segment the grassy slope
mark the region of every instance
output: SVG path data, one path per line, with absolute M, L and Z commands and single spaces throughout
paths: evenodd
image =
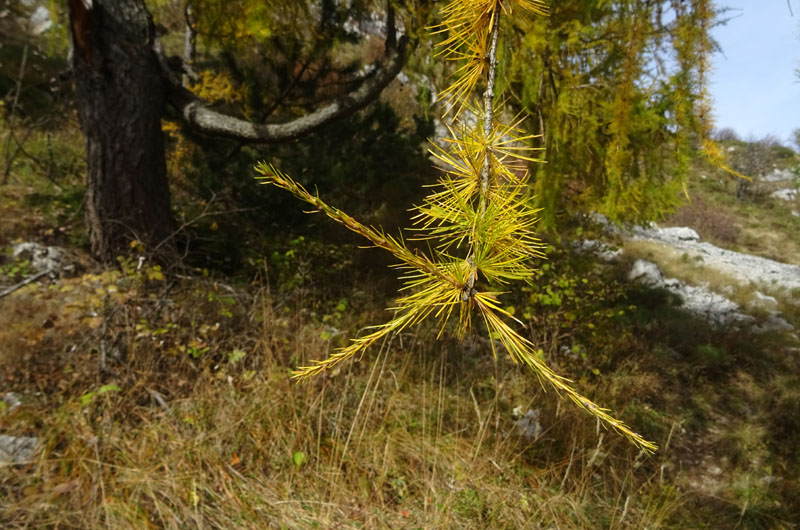
M 714 330 L 680 312 L 666 293 L 630 288 L 619 280 L 625 271 L 582 263 L 573 255 L 555 255 L 537 285 L 547 287 L 509 299 L 533 325 L 533 336 L 551 362 L 596 401 L 609 406 L 663 448 L 652 458 L 642 458 L 617 436 L 600 430 L 583 414 L 540 389 L 535 380 L 505 359 L 492 360 L 486 339 L 435 342 L 431 329 L 403 334 L 358 362 L 301 387 L 290 382 L 287 374 L 296 364 L 325 354 L 363 326 L 385 319 L 391 281 L 365 272 L 356 263 L 333 271 L 326 242 L 274 243 L 269 275 L 255 271 L 238 285 L 221 276 L 163 274 L 152 268 L 114 272 L 98 270 L 77 247 L 69 247 L 82 268 L 55 285 L 29 286 L 0 301 L 0 393 L 16 391 L 26 403 L 12 412 L 0 412 L 0 433 L 41 436 L 44 447 L 31 465 L 0 469 L 0 527 L 26 527 L 413 528 L 790 528 L 800 517 L 798 432 L 800 413 L 797 346 L 789 336 L 756 337 L 738 330 Z M 70 239 L 79 242 L 79 220 L 67 206 L 30 198 L 63 195 L 34 178 L 22 176 L 0 191 L 4 212 L 1 247 L 21 236 L 69 246 Z M 511 411 L 516 407 L 538 409 L 544 432 L 535 442 L 520 437 Z M 2 285 L 13 283 L 24 263 L 4 263 Z M 89 395 L 108 383 L 121 390 Z
M 748 253 L 800 266 L 800 217 L 791 212 L 800 212 L 800 203 L 797 199 L 789 201 L 771 197 L 770 193 L 782 188 L 798 186 L 800 177 L 800 155 L 780 146 L 768 148 L 769 156 L 761 168 L 767 173 L 773 169 L 794 171 L 797 176 L 794 181 L 771 183 L 756 179 L 752 181 L 747 200 L 736 199 L 736 179 L 717 168 L 710 167 L 701 160 L 697 162 L 689 190 L 693 205 L 687 205 L 670 220 L 671 224 L 696 228 L 703 239 L 725 248 Z M 743 150 L 743 142 L 723 142 L 724 147 Z
M 750 192 L 746 200 L 736 198 L 736 179 L 718 168 L 711 167 L 700 157 L 696 162 L 689 188 L 691 202 L 666 220 L 665 225 L 691 227 L 697 231 L 702 240 L 733 251 L 747 253 L 790 264 L 800 265 L 800 199 L 784 200 L 772 197 L 770 193 L 779 189 L 798 186 L 797 179 L 775 183 L 754 179 L 750 185 Z M 756 316 L 763 316 L 774 307 L 765 307 L 755 295 L 755 290 L 777 299 L 777 308 L 787 320 L 800 327 L 800 313 L 798 309 L 798 293 L 781 289 L 744 283 L 702 262 L 689 258 L 686 254 L 667 245 L 646 241 L 625 241 L 624 247 L 626 255 L 632 258 L 641 258 L 656 262 L 668 277 L 673 277 L 694 285 L 702 284 L 734 301 Z M 765 161 L 764 171 L 769 172 L 774 168 L 793 171 L 796 175 L 800 169 L 800 156 L 785 147 L 773 146 L 768 149 L 770 155 Z M 725 147 L 742 149 L 746 144 L 736 141 L 724 142 Z

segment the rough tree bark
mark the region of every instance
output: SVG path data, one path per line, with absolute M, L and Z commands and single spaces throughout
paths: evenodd
M 159 62 L 153 50 L 155 35 L 153 21 L 142 0 L 70 0 L 70 24 L 73 36 L 74 73 L 77 86 L 77 109 L 82 131 L 86 139 L 87 172 L 86 217 L 92 252 L 99 259 L 109 262 L 133 239 L 149 242 L 163 241 L 171 232 L 172 224 L 161 123 L 165 102 L 165 92 Z
M 87 220 L 92 252 L 100 260 L 110 262 L 134 239 L 143 241 L 147 248 L 164 248 L 173 227 L 161 121 L 166 103 L 176 108 L 189 126 L 201 133 L 232 138 L 251 143 L 274 143 L 294 139 L 337 119 L 345 117 L 373 102 L 400 71 L 405 61 L 406 37 L 396 39 L 394 11 L 387 0 L 387 33 L 384 57 L 370 71 L 354 91 L 307 115 L 283 124 L 257 124 L 219 113 L 183 87 L 179 74 L 171 70 L 156 39 L 152 18 L 143 0 L 69 0 L 70 26 L 73 39 L 73 63 L 77 87 L 77 107 L 82 130 L 87 141 Z

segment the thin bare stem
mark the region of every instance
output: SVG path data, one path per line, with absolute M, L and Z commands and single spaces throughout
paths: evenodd
M 499 27 L 500 17 L 499 8 L 492 13 L 493 21 L 491 33 L 491 44 L 486 59 L 489 65 L 487 83 L 487 87 L 484 93 L 484 122 L 483 126 L 484 132 L 484 139 L 487 143 L 492 134 L 493 118 L 493 107 L 494 91 L 497 62 L 497 46 L 499 34 Z M 486 207 L 486 196 L 488 192 L 490 176 L 491 162 L 491 152 L 487 147 L 484 163 L 481 174 L 481 213 L 484 214 Z
M 486 56 L 486 60 L 489 66 L 487 80 L 487 87 L 483 94 L 484 102 L 484 120 L 483 127 L 485 151 L 483 165 L 480 176 L 480 187 L 479 210 L 481 217 L 485 215 L 488 199 L 488 193 L 491 174 L 491 152 L 488 146 L 492 135 L 493 121 L 493 106 L 497 59 L 497 47 L 500 25 L 500 10 L 497 6 L 491 13 L 492 21 L 492 27 L 490 35 L 490 46 Z M 474 257 L 474 251 L 476 243 L 477 235 L 473 229 L 470 245 L 473 250 L 467 260 L 472 270 L 465 288 L 463 298 L 468 299 L 474 291 L 474 284 L 477 279 L 477 269 Z
M 16 82 L 15 93 L 8 122 L 9 130 L 6 141 L 6 153 L 7 159 L 2 184 L 7 185 L 12 165 L 15 157 L 19 150 L 18 148 L 12 156 L 10 152 L 11 141 L 14 135 L 13 128 L 14 121 L 22 88 L 22 83 L 25 72 L 29 47 L 27 42 L 23 49 L 23 53 Z

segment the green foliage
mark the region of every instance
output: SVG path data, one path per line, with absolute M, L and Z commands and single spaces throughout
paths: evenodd
M 389 203 L 391 217 L 398 217 L 402 203 L 418 196 L 419 186 L 431 172 L 429 160 L 425 157 L 424 142 L 433 132 L 433 121 L 414 115 L 406 122 L 402 121 L 398 111 L 386 102 L 377 102 L 363 112 L 343 122 L 338 122 L 285 149 L 271 150 L 288 173 L 307 176 L 299 179 L 302 184 L 316 186 L 320 192 L 351 203 L 361 213 L 372 212 L 384 203 Z M 264 190 L 256 189 L 260 197 L 267 195 Z
M 292 455 L 292 461 L 295 467 L 299 470 L 307 461 L 307 457 L 305 453 L 301 451 L 295 451 Z
M 235 364 L 239 362 L 244 359 L 247 355 L 245 351 L 239 349 L 235 349 L 228 354 L 228 364 Z
M 10 246 L 0 254 L 0 275 L 7 278 L 12 281 L 18 281 L 29 276 L 31 272 L 30 263 L 29 259 L 18 258 L 14 259 L 11 257 L 12 253 Z
M 479 494 L 474 488 L 465 488 L 458 493 L 454 506 L 454 509 L 457 515 L 471 521 L 481 521 L 483 517 L 483 513 L 485 509 L 484 503 Z
M 644 3 L 634 0 L 613 0 L 602 2 L 570 0 L 554 3 L 549 18 L 513 19 L 518 32 L 500 62 L 515 96 L 511 101 L 535 118 L 528 122 L 531 129 L 543 135 L 539 145 L 546 148 L 548 164 L 535 166 L 536 204 L 543 208 L 542 227 L 552 229 L 562 224 L 563 212 L 601 212 L 614 222 L 638 222 L 659 218 L 678 206 L 694 153 L 693 143 L 700 142 L 706 154 L 720 165 L 725 160 L 708 137 L 712 118 L 705 89 L 707 64 L 711 52 L 709 32 L 714 16 L 707 0 L 697 0 L 679 4 L 667 1 Z M 656 69 L 672 65 L 666 76 Z
M 105 394 L 109 392 L 116 392 L 121 391 L 121 388 L 116 385 L 112 384 L 108 384 L 100 387 L 95 391 L 89 392 L 81 396 L 79 400 L 82 407 L 89 405 L 95 397 Z
M 723 367 L 730 362 L 730 357 L 727 351 L 722 347 L 716 346 L 712 344 L 701 344 L 697 346 L 696 350 L 698 358 L 701 364 L 713 369 L 718 369 Z
M 404 206 L 419 196 L 419 187 L 432 172 L 422 144 L 433 128 L 432 121 L 402 117 L 390 104 L 379 102 L 348 119 L 331 124 L 295 142 L 263 148 L 238 146 L 232 141 L 207 141 L 177 127 L 169 132 L 167 152 L 171 176 L 178 190 L 178 219 L 192 220 L 206 211 L 237 209 L 236 214 L 209 217 L 186 228 L 186 233 L 192 244 L 193 265 L 231 273 L 240 272 L 249 262 L 261 259 L 267 243 L 270 269 L 283 274 L 276 278 L 282 282 L 291 281 L 298 269 L 291 269 L 303 258 L 333 251 L 333 246 L 320 247 L 320 241 L 306 237 L 305 243 L 291 244 L 283 238 L 303 237 L 286 233 L 289 226 L 294 234 L 308 233 L 307 226 L 315 222 L 289 205 L 280 194 L 236 175 L 250 170 L 258 159 L 269 153 L 286 171 L 299 176 L 299 181 L 338 201 L 352 204 L 355 213 L 392 226 L 403 224 L 408 216 Z M 352 260 L 346 256 L 332 256 L 330 267 L 337 267 Z M 281 248 L 279 254 L 294 249 L 294 255 L 276 256 L 274 248 Z M 217 223 L 212 231 L 212 220 Z

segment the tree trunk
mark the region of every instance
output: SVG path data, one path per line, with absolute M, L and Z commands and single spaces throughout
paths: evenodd
M 165 102 L 165 89 L 158 60 L 153 50 L 155 35 L 154 26 L 143 0 L 69 0 L 73 48 L 74 71 L 77 85 L 77 107 L 81 127 L 86 139 L 87 168 L 86 216 L 92 253 L 103 261 L 112 261 L 134 240 L 142 241 L 150 251 L 173 231 L 161 120 Z

